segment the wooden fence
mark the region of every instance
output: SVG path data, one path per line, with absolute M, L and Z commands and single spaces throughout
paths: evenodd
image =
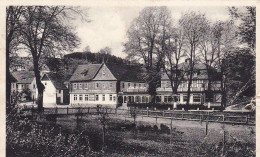
M 251 112 L 231 112 L 209 111 L 194 111 L 196 110 L 190 111 L 173 110 L 157 111 L 153 110 L 131 109 L 107 108 L 93 107 L 87 107 L 81 108 L 83 107 L 73 108 L 68 107 L 66 108 L 44 108 L 43 115 L 53 115 L 57 116 L 62 115 L 82 115 L 86 114 L 93 115 L 97 115 L 102 113 L 109 115 L 121 115 L 131 117 L 149 117 L 159 119 L 157 118 L 168 119 L 179 120 L 202 121 L 212 122 L 225 123 L 236 124 L 255 125 L 255 114 Z M 32 115 L 30 116 L 36 115 L 36 109 L 32 108 L 30 109 L 26 109 L 21 111 L 21 115 Z

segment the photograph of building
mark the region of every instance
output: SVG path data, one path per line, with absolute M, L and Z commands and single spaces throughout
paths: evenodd
M 6 39 L 4 47 L 0 50 L 5 50 L 5 73 L 6 80 L 5 110 L 4 137 L 3 141 L 5 146 L 0 152 L 0 156 L 16 157 L 27 156 L 47 157 L 102 156 L 114 157 L 123 156 L 133 157 L 146 156 L 173 157 L 177 156 L 194 157 L 198 156 L 231 157 L 255 157 L 258 153 L 256 123 L 257 112 L 256 108 L 259 101 L 259 93 L 257 89 L 257 75 L 256 30 L 257 15 L 256 11 L 260 4 L 253 0 L 220 2 L 216 1 L 139 1 L 119 1 L 85 2 L 65 2 L 47 2 L 27 4 L 11 2 L 4 3 L 1 12 L 6 29 L 0 30 Z

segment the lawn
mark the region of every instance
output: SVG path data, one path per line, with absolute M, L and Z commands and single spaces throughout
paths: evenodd
M 7 136 L 7 156 L 97 156 L 185 156 L 255 156 L 255 127 L 224 125 L 210 123 L 208 126 L 208 135 L 205 134 L 205 125 L 198 122 L 186 121 L 172 121 L 172 130 L 168 121 L 160 121 L 156 122 L 151 119 L 136 119 L 135 125 L 132 118 L 106 117 L 103 119 L 99 116 L 86 116 L 82 118 L 77 125 L 75 116 L 59 118 L 56 124 L 45 123 L 33 123 L 29 120 L 16 120 L 12 123 L 8 123 Z M 103 127 L 105 132 L 105 142 L 103 142 Z M 103 121 L 105 125 L 101 125 Z

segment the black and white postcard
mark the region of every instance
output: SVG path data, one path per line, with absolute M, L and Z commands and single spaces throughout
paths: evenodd
M 196 156 L 209 157 L 253 157 L 257 155 L 257 112 L 256 108 L 260 98 L 257 86 L 257 52 L 259 48 L 257 44 L 257 6 L 260 1 L 224 1 L 151 1 L 65 1 L 26 1 L 6 2 L 1 5 L 1 66 L 2 103 L 1 140 L 3 144 L 1 155 L 9 157 L 42 157 L 107 156 L 112 157 L 125 156 L 130 157 L 135 156 L 192 157 Z

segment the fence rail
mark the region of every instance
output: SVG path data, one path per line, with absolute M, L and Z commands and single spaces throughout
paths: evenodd
M 131 117 L 135 116 L 136 117 L 140 116 L 145 117 L 157 118 L 169 119 L 180 120 L 203 121 L 223 123 L 241 124 L 250 125 L 255 125 L 255 114 L 251 112 L 240 112 L 236 113 L 232 112 L 223 112 L 195 111 L 156 111 L 152 110 L 132 109 L 107 108 L 93 107 L 84 107 L 72 108 L 66 107 L 68 108 L 44 108 L 43 113 L 43 115 L 56 115 L 54 116 L 63 115 L 77 115 L 88 114 L 97 115 L 101 113 L 104 113 L 110 115 L 122 115 L 126 116 Z M 33 108 L 29 109 L 25 109 L 21 111 L 21 114 L 27 116 L 25 115 L 30 115 L 32 116 L 36 114 L 37 110 Z

